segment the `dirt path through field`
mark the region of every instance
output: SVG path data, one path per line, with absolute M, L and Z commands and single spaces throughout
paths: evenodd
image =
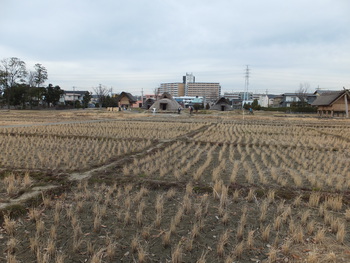
M 186 140 L 191 137 L 198 133 L 202 132 L 210 126 L 216 124 L 209 124 L 198 129 L 177 137 L 172 139 L 160 140 L 156 145 L 152 145 L 141 152 L 136 153 L 120 159 L 116 161 L 87 171 L 81 172 L 77 172 L 71 173 L 68 177 L 68 181 L 78 181 L 90 178 L 91 176 L 96 175 L 102 172 L 105 172 L 119 165 L 123 165 L 136 157 L 142 155 L 147 154 L 157 149 L 161 149 L 165 145 L 169 143 L 175 142 L 179 140 Z M 16 205 L 38 196 L 47 190 L 51 190 L 60 187 L 57 185 L 46 185 L 44 186 L 34 187 L 29 191 L 14 199 L 11 199 L 7 202 L 0 202 L 0 210 L 6 209 L 11 206 Z M 39 125 L 50 125 L 63 124 L 62 122 L 60 123 L 51 123 L 41 124 L 25 125 L 21 125 L 24 127 Z M 78 121 L 66 122 L 67 123 L 76 123 L 97 122 L 102 120 L 85 121 L 77 122 Z M 104 120 L 107 121 L 116 121 L 114 120 Z M 15 127 L 21 127 L 16 125 L 15 125 Z
M 4 203 L 0 203 L 0 210 L 5 209 L 13 205 L 16 205 L 22 202 L 26 202 L 25 201 L 38 196 L 44 192 L 45 191 L 53 189 L 57 187 L 58 186 L 52 185 L 48 185 L 44 186 L 40 186 L 34 187 L 30 191 L 23 194 L 17 198 L 9 200 L 9 202 Z
M 211 124 L 202 127 L 198 129 L 177 137 L 172 139 L 161 140 L 157 145 L 152 145 L 143 151 L 139 153 L 136 153 L 125 158 L 123 158 L 119 160 L 88 171 L 83 172 L 79 172 L 73 173 L 69 176 L 69 180 L 73 181 L 86 179 L 99 172 L 103 172 L 109 169 L 118 165 L 123 164 L 132 159 L 143 154 L 152 152 L 154 150 L 162 148 L 165 144 L 175 142 L 181 140 L 185 140 L 190 137 L 206 129 L 210 126 L 215 124 Z

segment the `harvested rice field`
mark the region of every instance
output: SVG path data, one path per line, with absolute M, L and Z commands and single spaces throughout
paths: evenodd
M 166 114 L 82 111 L 18 111 L 0 112 L 0 262 L 172 262 L 176 263 L 185 262 L 350 262 L 350 121 L 342 119 L 318 119 L 311 116 L 271 115 L 257 113 L 253 116 L 243 116 L 238 113 L 188 114 Z

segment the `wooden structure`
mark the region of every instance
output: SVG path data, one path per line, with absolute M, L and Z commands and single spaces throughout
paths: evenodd
M 126 109 L 131 108 L 133 104 L 137 101 L 137 99 L 129 93 L 125 92 L 122 92 L 117 98 L 116 100 L 118 104 L 118 107 L 122 109 Z
M 345 116 L 349 119 L 349 110 L 350 98 L 350 94 L 349 90 L 344 89 L 343 91 L 335 91 L 325 92 L 318 96 L 314 102 L 312 104 L 313 106 L 317 106 L 317 111 L 319 116 L 324 117 Z
M 227 111 L 231 111 L 233 110 L 232 106 L 228 103 L 228 100 L 224 97 L 222 97 L 218 99 L 215 104 L 210 107 L 210 110 Z

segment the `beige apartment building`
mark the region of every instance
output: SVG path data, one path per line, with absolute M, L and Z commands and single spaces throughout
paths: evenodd
M 220 97 L 221 91 L 221 87 L 219 83 L 218 83 L 196 82 L 194 83 L 188 83 L 187 93 L 186 96 L 197 96 L 205 98 L 206 101 L 215 101 Z
M 170 93 L 173 97 L 189 96 L 193 97 L 197 96 L 199 97 L 203 97 L 205 101 L 209 102 L 210 101 L 216 101 L 220 96 L 221 92 L 221 88 L 220 83 L 208 82 L 195 82 L 195 78 L 192 73 L 186 73 L 186 76 L 183 76 L 183 82 L 165 83 L 161 83 L 159 89 L 160 94 L 166 92 Z
M 173 97 L 184 96 L 185 96 L 185 84 L 183 83 L 161 83 L 159 89 L 159 94 L 163 94 L 165 92 L 170 93 Z

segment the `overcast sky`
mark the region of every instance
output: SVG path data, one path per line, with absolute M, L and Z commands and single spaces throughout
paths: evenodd
M 350 89 L 350 1 L 346 0 L 190 0 L 99 0 L 61 0 L 57 1 L 39 0 L 0 0 L 0 58 L 17 57 L 26 62 L 28 70 L 32 70 L 35 63 L 40 63 L 47 68 L 49 76 L 48 82 L 67 90 L 91 90 L 100 84 L 113 89 L 114 93 L 126 91 L 140 96 L 142 88 L 145 93 L 150 93 L 162 82 L 181 82 L 186 72 L 193 72 L 197 82 L 220 82 L 223 91 L 244 91 L 246 64 L 250 67 L 249 84 L 249 91 L 275 93 L 294 92 L 299 89 L 300 83 L 309 83 L 312 92 L 318 87 L 322 89 L 340 89 L 344 86 Z

